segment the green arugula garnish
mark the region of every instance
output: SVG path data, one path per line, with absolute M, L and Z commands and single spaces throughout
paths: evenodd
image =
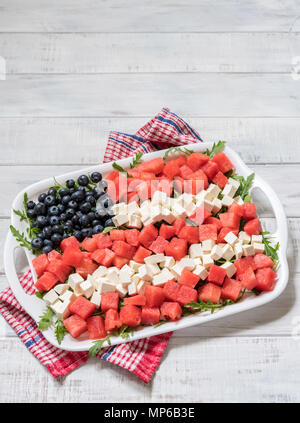
M 12 234 L 20 244 L 20 246 L 28 248 L 31 252 L 32 250 L 32 249 L 30 241 L 27 239 L 25 234 L 23 233 L 25 232 L 20 233 L 13 225 L 10 225 L 10 230 Z
M 253 293 L 255 293 L 253 294 L 257 296 L 260 295 L 262 291 L 256 290 L 258 289 L 253 288 L 251 291 Z
M 109 227 L 105 227 L 102 232 L 104 234 L 109 233 L 111 230 L 116 229 L 118 228 L 115 226 L 107 226 Z
M 47 308 L 43 315 L 41 317 L 40 315 L 40 320 L 38 323 L 38 329 L 42 331 L 47 329 L 52 325 L 52 321 L 54 314 L 53 310 L 49 307 L 47 307 Z
M 166 323 L 169 323 L 171 321 L 169 320 L 164 320 L 162 321 L 161 321 L 154 325 L 153 327 L 156 328 Z
M 18 210 L 13 209 L 13 212 L 20 217 L 20 221 L 27 220 L 27 215 L 24 211 Z
M 199 302 L 192 302 L 188 303 L 183 307 L 187 308 L 191 308 L 192 310 L 196 312 L 200 311 L 203 312 L 208 311 L 210 310 L 212 314 L 217 309 L 223 308 L 225 306 L 234 303 L 230 300 L 226 300 L 222 302 L 219 302 L 215 304 L 210 301 L 204 302 L 203 300 L 199 300 Z
M 278 264 L 279 258 L 278 258 L 279 242 L 277 242 L 275 246 L 272 246 L 271 242 L 271 238 L 273 237 L 267 236 L 271 233 L 267 231 L 261 233 L 262 237 L 262 241 L 265 247 L 265 253 L 273 260 L 274 264 L 274 268 L 276 268 Z
M 56 336 L 56 338 L 59 344 L 61 344 L 61 343 L 64 338 L 64 337 L 68 332 L 68 331 L 65 327 L 62 321 L 63 320 L 58 319 L 57 320 L 55 323 L 55 327 L 54 331 Z
M 112 167 L 116 170 L 121 173 L 125 173 L 126 177 L 131 177 L 126 170 L 115 162 L 112 165 Z
M 107 341 L 108 344 L 111 345 L 110 336 L 111 335 L 108 335 L 103 339 L 98 340 L 93 343 L 94 345 L 90 348 L 89 352 L 89 356 L 92 357 L 94 357 L 97 353 L 101 351 L 102 348 L 104 343 Z
M 185 147 L 178 147 L 172 146 L 174 147 L 169 148 L 165 153 L 163 157 L 164 161 L 170 154 L 172 154 L 176 152 L 180 152 L 184 154 L 189 155 L 193 153 L 193 151 L 188 149 Z
M 135 159 L 134 157 L 132 164 L 131 162 L 130 167 L 131 169 L 138 165 L 142 163 L 141 160 L 141 156 L 142 158 L 143 154 L 144 153 L 140 152 L 136 154 Z
M 236 196 L 240 196 L 244 202 L 252 202 L 251 197 L 249 194 L 249 189 L 251 188 L 255 175 L 256 174 L 252 173 L 246 179 L 242 176 L 236 174 L 232 175 L 232 178 L 240 182 L 240 185 L 235 195 Z
M 214 143 L 212 149 L 210 150 L 208 149 L 203 153 L 209 156 L 211 158 L 216 154 L 223 151 L 225 147 L 226 143 L 226 141 L 218 141 L 218 144 Z
M 115 336 L 119 336 L 123 339 L 126 339 L 133 335 L 134 331 L 134 328 L 128 326 L 124 324 L 117 330 L 113 332 L 114 337 Z
M 37 298 L 42 299 L 43 299 L 43 294 L 41 292 L 37 291 L 36 290 L 35 294 Z

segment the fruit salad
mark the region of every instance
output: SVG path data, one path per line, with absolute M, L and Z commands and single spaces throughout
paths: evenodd
M 59 344 L 67 332 L 74 338 L 96 340 L 89 355 L 99 352 L 104 341 L 109 341 L 111 335 L 129 338 L 133 332 L 147 325 L 157 326 L 172 321 L 176 321 L 190 314 L 217 310 L 239 301 L 246 295 L 258 295 L 264 291 L 273 291 L 276 281 L 277 252 L 279 245 L 273 245 L 267 232 L 263 232 L 256 208 L 249 193 L 254 177 L 254 173 L 245 178 L 235 172 L 234 166 L 224 152 L 225 142 L 219 142 L 203 153 L 194 152 L 186 148 L 172 147 L 161 157 L 150 160 L 138 153 L 127 170 L 114 162 L 112 171 L 103 178 L 100 172 L 80 176 L 77 180 L 67 180 L 64 185 L 56 183 L 45 193 L 40 193 L 36 203 L 24 196 L 24 210 L 14 212 L 28 223 L 27 236 L 10 227 L 21 244 L 36 253 L 33 263 L 37 276 L 36 295 L 44 301 L 47 307 L 38 327 L 43 331 L 53 325 Z

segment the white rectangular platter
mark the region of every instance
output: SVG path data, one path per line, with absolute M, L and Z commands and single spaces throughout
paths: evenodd
M 213 313 L 203 312 L 184 317 L 176 322 L 169 322 L 155 328 L 153 326 L 143 327 L 135 332 L 130 338 L 124 339 L 115 336 L 111 336 L 111 346 L 140 339 L 205 323 L 212 320 L 222 318 L 266 304 L 280 295 L 287 285 L 289 272 L 286 256 L 288 233 L 286 216 L 279 199 L 273 190 L 259 175 L 255 175 L 254 183 L 250 191 L 258 187 L 267 197 L 273 209 L 277 226 L 276 232 L 272 234 L 274 244 L 279 242 L 279 265 L 277 269 L 278 278 L 274 290 L 270 292 L 265 292 L 257 296 L 246 296 L 239 302 L 218 310 Z M 4 262 L 6 274 L 11 288 L 19 303 L 34 320 L 38 322 L 45 309 L 45 303 L 35 296 L 26 294 L 20 285 L 15 266 L 15 248 L 21 248 L 10 233 L 7 236 L 4 252 Z M 13 209 L 23 209 L 23 192 L 27 192 L 29 199 L 36 200 L 39 194 L 48 190 L 53 184 L 53 177 L 36 183 L 29 186 L 17 195 L 12 205 L 11 216 L 11 224 L 23 233 L 25 226 L 13 212 Z M 72 351 L 88 351 L 94 343 L 85 334 L 75 340 L 68 333 L 59 346 L 52 329 L 50 328 L 42 333 L 47 340 L 57 348 Z M 97 170 L 102 173 L 103 179 L 112 169 L 112 163 L 107 163 L 81 169 L 77 171 L 55 177 L 59 183 L 63 183 L 70 178 L 76 178 L 84 173 L 90 173 Z M 234 165 L 237 173 L 245 177 L 252 173 L 236 152 L 227 146 L 224 151 L 228 156 Z M 211 143 L 198 143 L 184 146 L 198 153 L 212 147 Z M 144 161 L 163 156 L 166 150 L 162 150 L 146 154 L 142 157 Z M 132 157 L 116 161 L 121 166 L 127 169 L 132 161 Z M 36 276 L 31 261 L 34 256 L 26 250 L 25 251 L 35 282 Z

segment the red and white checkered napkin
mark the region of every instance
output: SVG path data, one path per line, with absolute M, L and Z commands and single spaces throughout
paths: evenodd
M 202 141 L 199 135 L 185 122 L 175 114 L 164 108 L 161 112 L 145 125 L 134 135 L 130 135 L 118 132 L 111 132 L 109 138 L 104 158 L 104 162 L 112 161 L 134 155 L 138 152 L 146 153 L 161 149 Z M 54 377 L 64 376 L 85 362 L 89 359 L 88 352 L 71 352 L 62 350 L 53 346 L 47 341 L 39 330 L 35 322 L 22 308 L 16 300 L 11 290 L 8 288 L 0 293 L 0 312 L 15 331 L 25 345 L 43 365 L 45 365 Z M 106 348 L 97 356 L 102 359 L 118 365 L 132 372 L 146 383 L 148 383 L 159 364 L 164 351 L 172 333 L 168 333 Z M 20 277 L 20 282 L 24 290 L 29 294 L 33 295 L 35 291 L 30 270 L 29 271 Z

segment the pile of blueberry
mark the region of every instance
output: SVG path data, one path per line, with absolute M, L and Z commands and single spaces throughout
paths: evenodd
M 81 242 L 85 238 L 102 232 L 105 227 L 114 225 L 112 219 L 113 214 L 111 209 L 112 203 L 106 191 L 107 186 L 106 182 L 102 180 L 102 175 L 98 172 L 93 172 L 90 176 L 82 175 L 76 181 L 72 179 L 67 180 L 64 187 L 56 187 L 49 189 L 47 193 L 43 193 L 39 195 L 37 203 L 30 201 L 27 204 L 27 217 L 30 219 L 32 228 L 38 228 L 36 237 L 31 242 L 32 250 L 41 250 L 47 254 L 52 250 L 58 247 L 63 239 L 73 235 Z

